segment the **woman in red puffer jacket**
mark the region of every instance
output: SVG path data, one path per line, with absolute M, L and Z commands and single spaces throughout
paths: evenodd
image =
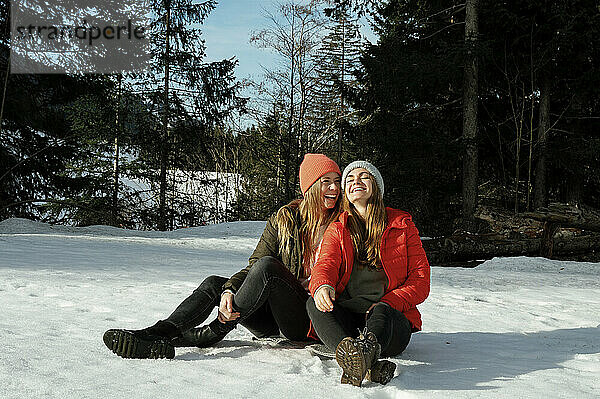
M 344 212 L 338 221 L 331 224 L 324 235 L 317 262 L 313 268 L 309 287 L 312 297 L 307 303 L 307 310 L 317 335 L 328 348 L 336 352 L 336 358 L 343 370 L 342 382 L 360 386 L 365 375 L 370 371 L 372 381 L 387 383 L 393 376 L 395 364 L 388 361 L 377 361 L 378 356 L 389 357 L 401 354 L 408 344 L 412 333 L 421 329 L 421 316 L 416 306 L 428 297 L 430 286 L 430 268 L 418 232 L 409 214 L 403 211 L 384 207 L 382 198 L 384 186 L 381 174 L 373 165 L 365 161 L 356 161 L 347 166 L 342 177 L 342 185 L 344 189 Z M 357 339 L 358 330 L 367 327 Z

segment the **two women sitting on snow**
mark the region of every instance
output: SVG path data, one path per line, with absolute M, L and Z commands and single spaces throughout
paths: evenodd
M 394 376 L 395 364 L 379 357 L 393 357 L 401 354 L 408 344 L 412 333 L 421 329 L 421 318 L 416 306 L 428 297 L 430 282 L 430 268 L 417 230 L 408 213 L 383 206 L 384 183 L 381 174 L 373 165 L 365 161 L 355 161 L 348 165 L 342 174 L 334 161 L 321 154 L 306 154 L 300 168 L 300 182 L 303 198 L 285 205 L 269 218 L 265 229 L 247 267 L 229 278 L 210 276 L 165 319 L 141 330 L 112 329 L 105 332 L 104 341 L 107 347 L 119 356 L 127 358 L 174 358 L 176 347 L 208 347 L 222 340 L 239 323 L 258 337 L 283 336 L 293 341 L 320 340 L 333 352 L 343 372 L 341 382 L 360 386 L 365 377 L 385 385 Z M 199 327 L 211 314 L 215 306 L 219 308 L 217 319 Z

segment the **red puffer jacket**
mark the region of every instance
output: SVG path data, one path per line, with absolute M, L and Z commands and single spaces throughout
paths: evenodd
M 410 215 L 406 212 L 390 208 L 386 208 L 388 224 L 382 236 L 381 253 L 383 268 L 387 276 L 389 283 L 381 300 L 404 314 L 410 322 L 415 331 L 421 330 L 422 325 L 421 316 L 416 306 L 424 301 L 430 293 L 430 267 L 417 230 Z M 354 262 L 354 249 L 350 234 L 346 226 L 348 215 L 345 211 L 336 222 L 332 223 L 325 232 L 319 254 L 317 263 L 313 266 L 309 289 L 313 297 L 316 290 L 323 284 L 327 284 L 335 288 L 336 296 L 343 292 L 349 280 Z

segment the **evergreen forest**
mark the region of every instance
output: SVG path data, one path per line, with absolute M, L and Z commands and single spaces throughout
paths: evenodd
M 277 56 L 277 65 L 266 65 L 259 79 L 241 79 L 236 76 L 237 55 L 218 61 L 207 61 L 206 50 L 212 43 L 202 38 L 203 21 L 220 6 L 220 1 L 160 0 L 153 1 L 152 71 L 146 73 L 98 74 L 13 74 L 10 68 L 10 3 L 4 0 L 0 13 L 0 62 L 2 97 L 0 113 L 0 220 L 13 217 L 78 226 L 103 224 L 127 228 L 169 230 L 227 221 L 264 220 L 281 206 L 300 196 L 298 170 L 305 153 L 324 153 L 343 166 L 360 158 L 377 165 L 385 180 L 385 205 L 409 211 L 424 237 L 452 236 L 457 230 L 485 234 L 494 232 L 483 212 L 496 222 L 510 220 L 515 231 L 515 216 L 538 215 L 541 230 L 557 229 L 548 215 L 556 204 L 569 207 L 563 217 L 578 208 L 593 213 L 600 207 L 600 2 L 591 0 L 437 1 L 395 0 L 285 0 L 267 5 L 263 25 L 250 27 L 249 44 Z M 366 24 L 377 39 L 369 40 L 360 32 Z M 600 231 L 600 224 L 592 222 L 578 228 Z

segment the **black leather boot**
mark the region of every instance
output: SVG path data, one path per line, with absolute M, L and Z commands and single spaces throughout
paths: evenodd
M 106 346 L 114 353 L 119 356 L 124 358 L 147 359 L 156 359 L 163 358 L 172 359 L 175 355 L 175 349 L 171 342 L 173 338 L 181 336 L 180 332 L 174 324 L 166 321 L 159 321 L 154 326 L 139 330 L 110 329 L 104 333 L 103 340 Z
M 222 340 L 228 333 L 236 327 L 237 322 L 232 322 L 222 323 L 216 319 L 209 324 L 183 332 L 181 336 L 173 339 L 172 344 L 176 347 L 196 347 L 203 348 L 211 346 Z
M 196 347 L 203 348 L 211 346 L 222 340 L 225 336 L 215 334 L 211 329 L 209 325 L 205 325 L 197 328 L 193 328 L 182 333 L 181 337 L 174 338 L 171 342 L 176 347 Z

